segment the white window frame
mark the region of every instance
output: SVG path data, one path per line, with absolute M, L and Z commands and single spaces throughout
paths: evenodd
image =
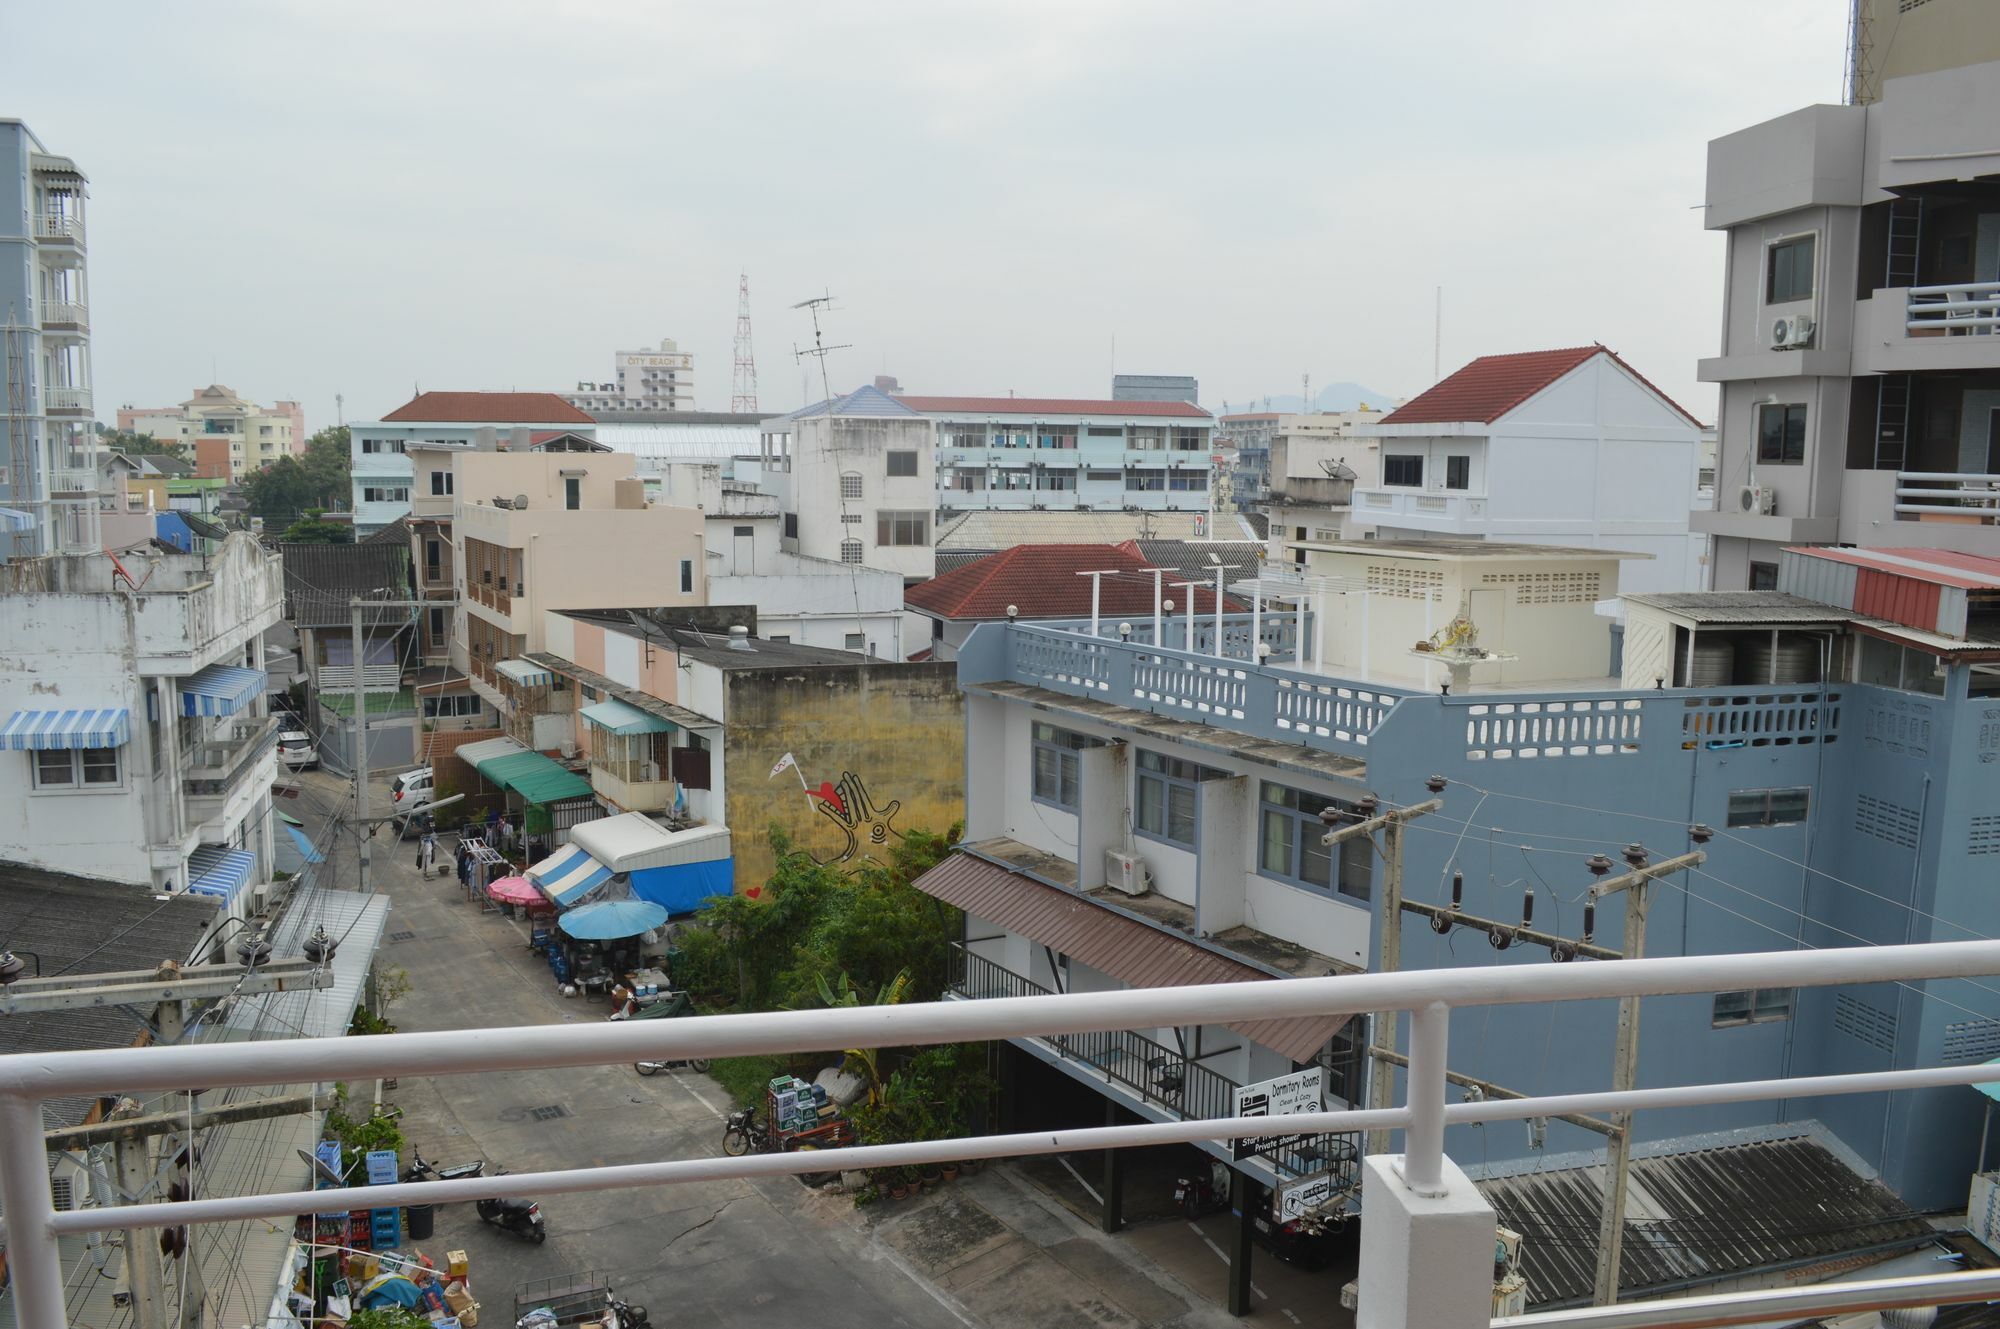
M 40 794 L 87 794 L 122 791 L 125 787 L 125 765 L 119 747 L 90 749 L 50 749 L 32 750 L 27 753 L 30 781 L 33 791 Z M 110 781 L 87 782 L 85 778 L 87 768 L 85 755 L 109 753 L 116 778 Z M 43 761 L 55 763 L 58 758 L 70 777 L 66 782 L 45 782 L 43 775 Z

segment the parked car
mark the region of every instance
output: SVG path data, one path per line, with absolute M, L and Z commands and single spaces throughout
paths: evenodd
M 290 770 L 318 769 L 320 763 L 319 753 L 311 735 L 302 730 L 288 728 L 281 731 L 278 738 L 277 749 L 280 763 Z
M 392 787 L 392 811 L 397 814 L 407 815 L 425 807 L 433 800 L 432 768 L 426 766 L 404 772 L 396 777 Z

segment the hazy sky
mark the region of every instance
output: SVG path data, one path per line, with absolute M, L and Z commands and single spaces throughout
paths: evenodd
M 1718 346 L 1721 241 L 1699 228 L 1706 140 L 1816 101 L 1838 100 L 1846 4 L 1836 0 L 1322 0 L 1318 3 L 678 3 L 454 0 L 56 4 L 0 0 L 0 105 L 90 174 L 91 297 L 99 409 L 176 401 L 214 376 L 256 400 L 299 397 L 316 429 L 344 393 L 347 419 L 375 418 L 424 388 L 561 389 L 610 374 L 611 351 L 672 336 L 695 355 L 697 406 L 728 409 L 738 271 L 750 273 L 762 407 L 797 406 L 809 323 L 791 304 L 830 289 L 836 391 L 887 370 L 913 392 L 1106 396 L 1117 370 L 1197 374 L 1205 406 L 1345 379 L 1404 396 L 1431 382 L 1433 288 L 1443 285 L 1445 370 L 1479 354 L 1604 340 L 1705 420 L 1715 400 L 1693 371 Z

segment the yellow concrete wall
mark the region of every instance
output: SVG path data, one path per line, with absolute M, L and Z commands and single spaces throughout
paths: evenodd
M 868 860 L 887 863 L 894 838 L 915 829 L 941 833 L 964 817 L 963 754 L 963 702 L 953 665 L 882 663 L 852 666 L 729 671 L 724 756 L 726 820 L 731 829 L 737 890 L 762 886 L 774 866 L 766 829 L 776 822 L 801 847 L 822 863 L 852 865 Z M 798 769 L 768 774 L 790 752 Z

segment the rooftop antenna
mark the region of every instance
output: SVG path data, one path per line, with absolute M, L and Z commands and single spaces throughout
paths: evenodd
M 1862 105 L 1874 100 L 1870 87 L 1874 80 L 1872 56 L 1872 11 L 1869 0 L 1851 0 L 1844 102 L 1850 105 Z
M 813 324 L 815 344 L 810 348 L 795 348 L 794 353 L 803 366 L 803 360 L 808 356 L 818 358 L 826 410 L 830 416 L 833 395 L 826 366 L 826 356 L 834 351 L 851 348 L 851 344 L 826 345 L 823 341 L 823 332 L 820 322 L 820 314 L 823 309 L 831 311 L 833 297 L 828 293 L 795 304 L 792 309 L 809 309 Z
M 734 354 L 734 375 L 731 412 L 741 414 L 755 414 L 759 412 L 756 371 L 754 359 L 748 278 L 746 273 L 739 275 L 739 305 L 736 322 Z
M 1442 288 L 1440 284 L 1435 290 L 1434 313 L 1433 383 L 1441 381 L 1441 330 L 1442 308 Z
M 1304 373 L 1302 377 L 1301 412 L 1309 414 L 1314 412 L 1310 388 L 1310 373 Z

